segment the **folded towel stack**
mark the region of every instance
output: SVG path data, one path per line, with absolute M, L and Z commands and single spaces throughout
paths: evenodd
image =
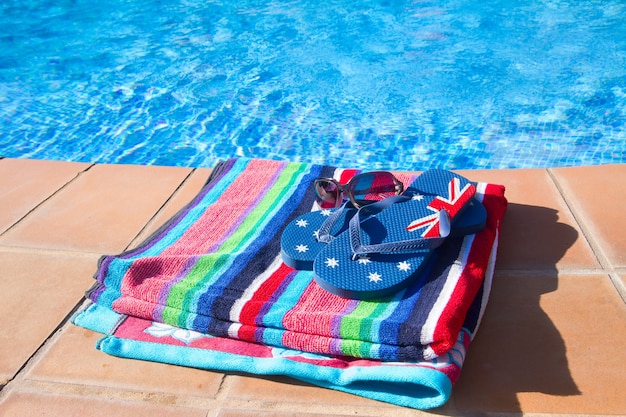
M 479 183 L 476 196 L 487 209 L 487 225 L 480 233 L 459 238 L 450 238 L 438 248 L 419 277 L 408 288 L 388 298 L 368 301 L 345 299 L 327 292 L 316 284 L 311 271 L 297 271 L 282 263 L 280 253 L 280 237 L 288 222 L 314 208 L 313 180 L 318 177 L 349 177 L 357 172 L 316 165 L 263 160 L 233 159 L 219 164 L 199 194 L 182 210 L 137 248 L 116 256 L 105 256 L 100 261 L 95 284 L 88 294 L 94 305 L 77 314 L 76 323 L 111 335 L 98 346 L 109 353 L 131 357 L 130 349 L 119 349 L 120 344 L 129 343 L 141 346 L 154 328 L 184 330 L 206 342 L 200 347 L 193 348 L 185 342 L 178 349 L 199 349 L 223 355 L 243 354 L 248 360 L 274 359 L 273 366 L 257 372 L 289 375 L 313 383 L 416 408 L 427 408 L 443 404 L 460 371 L 467 346 L 475 333 L 487 300 L 495 261 L 500 223 L 506 209 L 503 186 Z M 416 367 L 427 372 L 428 395 L 418 388 L 400 388 L 392 383 L 382 395 L 366 388 L 364 380 L 354 382 L 356 365 L 368 369 L 369 381 L 384 381 L 396 367 L 402 381 L 409 381 L 411 372 L 417 377 L 415 385 L 423 384 L 424 375 L 415 372 Z M 218 362 L 210 359 L 192 360 L 193 354 L 183 363 L 168 351 L 176 345 L 159 339 L 160 343 L 146 343 L 152 348 L 140 358 L 213 369 L 225 369 Z M 111 328 L 93 325 L 93 316 L 112 317 Z M 399 173 L 398 178 L 406 184 L 412 183 L 413 175 Z M 135 335 L 128 332 L 128 323 L 136 323 L 130 328 L 143 330 Z M 271 355 L 259 353 L 259 347 L 267 348 Z M 237 354 L 229 348 L 238 343 Z

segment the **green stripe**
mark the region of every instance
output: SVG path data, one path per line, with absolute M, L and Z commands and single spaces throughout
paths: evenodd
M 372 336 L 372 330 L 371 328 L 374 321 L 380 320 L 381 315 L 384 313 L 388 306 L 388 303 L 384 302 L 378 302 L 376 307 L 372 314 L 367 326 L 362 326 L 359 338 L 361 340 L 371 340 Z M 361 345 L 362 357 L 369 357 L 372 344 L 369 343 Z
M 369 352 L 373 344 L 369 342 L 360 341 L 356 340 L 341 340 L 341 349 L 342 355 L 361 358 L 364 357 L 362 352 Z
M 375 310 L 378 303 L 374 303 L 365 301 L 361 301 L 358 305 L 349 315 L 345 316 L 341 319 L 340 330 L 340 338 L 346 340 L 361 340 L 360 336 L 361 332 L 361 326 L 364 319 L 370 316 L 373 311 Z
M 219 273 L 227 264 L 232 255 L 248 243 L 251 237 L 258 232 L 258 225 L 267 220 L 267 215 L 273 211 L 282 201 L 282 197 L 291 190 L 293 184 L 299 178 L 299 174 L 307 168 L 307 164 L 297 163 L 289 163 L 283 169 L 276 181 L 268 190 L 266 194 L 232 235 L 213 253 L 202 256 L 184 279 L 173 287 L 168 297 L 167 305 L 176 308 L 163 310 L 164 322 L 168 313 L 167 322 L 185 326 L 189 315 L 189 310 L 196 297 L 197 292 L 218 279 Z
M 252 210 L 241 225 L 216 253 L 219 257 L 211 268 L 197 284 L 186 294 L 183 306 L 183 316 L 178 318 L 181 325 L 186 324 L 189 313 L 186 313 L 197 300 L 200 291 L 218 280 L 223 269 L 229 265 L 233 255 L 237 253 L 253 240 L 260 233 L 259 226 L 268 221 L 273 213 L 284 203 L 283 198 L 294 190 L 294 185 L 308 168 L 307 164 L 291 163 L 284 167 L 276 181 L 261 200 L 256 208 Z
M 386 310 L 386 303 L 376 302 L 361 301 L 352 313 L 342 318 L 340 326 L 340 339 L 351 342 L 347 345 L 342 344 L 342 353 L 349 354 L 343 349 L 350 349 L 350 354 L 357 350 L 359 357 L 366 357 L 369 353 L 371 344 L 360 342 L 371 338 L 371 323 L 375 320 Z
M 182 326 L 179 320 L 185 306 L 186 295 L 189 291 L 193 290 L 198 281 L 205 275 L 210 272 L 220 258 L 219 253 L 212 253 L 201 257 L 183 280 L 173 286 L 171 289 L 166 302 L 166 307 L 163 311 L 162 315 L 164 323 L 177 326 Z

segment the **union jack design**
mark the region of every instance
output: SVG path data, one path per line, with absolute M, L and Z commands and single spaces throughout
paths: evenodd
M 407 231 L 414 231 L 422 228 L 426 228 L 422 233 L 422 237 L 429 238 L 436 237 L 440 237 L 439 216 L 440 210 L 446 210 L 452 220 L 468 201 L 474 196 L 476 189 L 474 185 L 470 183 L 467 184 L 461 189 L 459 178 L 453 178 L 448 185 L 448 198 L 438 196 L 431 201 L 427 207 L 428 209 L 433 211 L 434 213 L 420 218 L 411 222 L 406 228 Z

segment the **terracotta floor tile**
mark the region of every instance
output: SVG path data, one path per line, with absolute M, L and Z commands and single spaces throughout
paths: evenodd
M 91 277 L 95 270 L 97 256 L 88 255 L 73 256 L 61 253 L 29 252 L 0 248 L 0 315 L 3 319 L 3 329 L 0 333 L 0 385 L 12 377 L 15 373 L 46 339 L 79 302 L 92 281 Z
M 244 410 L 226 409 L 220 411 L 216 417 L 261 417 L 259 416 L 268 417 L 318 417 L 327 416 L 330 414 L 312 414 L 305 412 L 278 412 L 256 411 Z M 331 414 L 337 417 L 343 417 L 341 415 Z M 345 417 L 348 415 L 342 415 Z
M 626 272 L 622 272 L 617 274 L 617 276 L 621 279 L 624 291 L 625 289 L 626 291 Z
M 123 250 L 176 189 L 189 173 L 190 169 L 167 167 L 150 167 L 127 165 L 96 165 L 78 178 L 0 238 L 0 244 L 62 249 L 103 253 L 117 253 Z
M 281 401 L 287 399 L 291 402 L 315 404 L 352 405 L 367 405 L 373 407 L 395 407 L 391 405 L 353 395 L 333 390 L 318 387 L 286 377 L 267 377 L 262 378 L 242 376 L 233 376 L 229 382 L 230 387 L 227 398 L 251 401 L 255 400 L 272 401 Z
M 470 349 L 461 377 L 453 392 L 456 407 L 468 411 L 583 414 L 626 414 L 626 398 L 624 391 L 626 380 L 626 307 L 606 275 L 535 276 L 529 275 L 495 279 L 488 307 L 477 336 Z
M 52 417 L 114 417 L 206 417 L 207 410 L 156 403 L 96 398 L 86 396 L 24 392 L 11 392 L 0 405 L 0 414 L 4 417 L 43 416 Z
M 89 164 L 79 163 L 65 163 L 61 162 L 6 158 L 0 160 L 0 203 L 0 233 L 4 231 L 25 215 L 37 205 L 74 178 L 82 171 L 89 167 Z
M 292 378 L 278 376 L 266 377 L 240 376 L 229 376 L 224 389 L 226 393 L 225 401 L 232 401 L 257 402 L 265 404 L 283 404 L 283 408 L 299 411 L 290 415 L 306 416 L 313 415 L 344 415 L 348 409 L 350 414 L 381 416 L 391 416 L 395 417 L 408 416 L 417 417 L 425 414 L 421 411 L 377 401 L 354 395 L 311 385 Z M 452 404 L 447 404 L 436 410 L 439 415 L 452 415 Z M 247 416 L 247 411 L 241 414 L 232 414 L 234 416 Z M 220 417 L 230 416 L 234 411 L 227 411 L 225 415 Z M 283 416 L 279 412 L 276 416 Z
M 563 188 L 565 195 L 579 213 L 592 234 L 596 239 L 610 262 L 616 267 L 626 266 L 626 216 L 624 216 L 624 208 L 626 204 L 626 164 L 591 167 L 559 168 L 552 170 Z
M 506 188 L 505 195 L 509 203 L 503 222 L 496 269 L 538 269 L 547 270 L 577 268 L 595 268 L 599 266 L 593 253 L 576 222 L 547 171 L 542 169 L 522 169 L 518 170 L 488 171 L 458 171 L 472 180 L 503 184 Z
M 142 242 L 160 227 L 169 220 L 198 194 L 202 187 L 206 182 L 211 172 L 211 169 L 196 169 L 190 176 L 167 204 L 150 222 L 137 238 L 133 242 L 132 247 Z
M 215 396 L 220 386 L 223 375 L 201 370 L 145 361 L 118 358 L 95 350 L 96 341 L 102 336 L 94 332 L 69 324 L 62 331 L 60 336 L 40 360 L 26 375 L 27 379 L 122 388 L 139 391 L 160 392 L 210 398 Z
M 0 232 L 28 213 L 26 217 L 0 237 L 0 313 L 8 324 L 0 339 L 0 384 L 10 381 L 0 394 L 0 415 L 45 415 L 197 416 L 220 417 L 350 415 L 392 417 L 431 415 L 307 384 L 288 378 L 229 375 L 163 364 L 116 358 L 93 348 L 100 335 L 67 323 L 37 354 L 13 381 L 14 374 L 73 309 L 91 283 L 99 254 L 119 253 L 132 241 L 134 245 L 158 228 L 197 193 L 210 171 L 178 168 L 97 165 L 81 172 L 90 165 L 21 160 L 0 160 L 0 205 L 14 211 L 0 213 Z M 625 167 L 603 167 L 461 172 L 471 179 L 505 184 L 510 206 L 504 221 L 495 279 L 489 305 L 450 402 L 433 415 L 496 415 L 502 413 L 543 415 L 626 415 L 626 350 L 626 304 L 607 275 L 603 272 L 569 208 L 568 203 L 616 270 L 613 277 L 626 287 L 623 238 L 624 220 L 604 211 L 604 192 L 593 202 L 596 183 L 609 188 L 622 189 Z M 181 405 L 211 404 L 211 409 L 185 408 Z

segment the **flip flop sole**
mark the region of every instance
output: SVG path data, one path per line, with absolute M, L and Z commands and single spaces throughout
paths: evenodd
M 284 264 L 298 270 L 312 270 L 315 258 L 328 243 L 318 241 L 318 233 L 322 225 L 335 210 L 343 210 L 331 228 L 330 235 L 335 237 L 344 232 L 348 229 L 348 223 L 357 210 L 352 207 L 348 206 L 340 209 L 321 210 L 307 213 L 300 216 L 287 225 L 281 237 L 281 254 Z M 487 214 L 486 209 L 478 200 L 473 198 L 453 225 L 450 236 L 455 237 L 476 233 L 485 227 Z M 425 194 L 436 195 L 442 189 L 440 169 L 422 172 L 407 189 L 404 195 L 420 195 Z
M 320 251 L 314 262 L 314 278 L 320 286 L 330 292 L 347 298 L 364 299 L 381 298 L 395 293 L 404 288 L 419 275 L 434 249 L 404 250 L 381 253 L 368 253 L 357 257 L 353 251 L 354 236 L 350 231 L 339 235 Z M 418 192 L 414 193 L 412 199 L 390 205 L 375 216 L 369 217 L 361 222 L 359 235 L 363 245 L 383 245 L 427 239 L 440 239 L 437 211 L 445 209 L 448 213 L 454 228 L 455 222 L 470 205 L 475 189 L 474 183 L 449 171 L 435 170 L 428 172 L 427 181 L 421 183 Z
M 343 207 L 345 208 L 319 210 L 303 214 L 287 225 L 281 237 L 281 255 L 284 263 L 292 268 L 300 270 L 312 270 L 314 261 L 319 252 L 327 245 L 327 243 L 318 241 L 319 230 L 334 210 L 342 210 L 332 227 L 330 231 L 330 236 L 336 236 L 347 230 L 349 222 L 352 217 L 358 211 L 354 208 Z
M 486 225 L 487 212 L 484 206 L 477 199 L 472 198 L 468 204 L 459 215 L 453 223 L 450 237 L 458 237 L 476 233 L 484 229 Z M 421 174 L 407 187 L 403 195 L 414 195 L 435 196 L 445 190 L 452 176 L 449 171 L 435 169 L 426 171 Z

